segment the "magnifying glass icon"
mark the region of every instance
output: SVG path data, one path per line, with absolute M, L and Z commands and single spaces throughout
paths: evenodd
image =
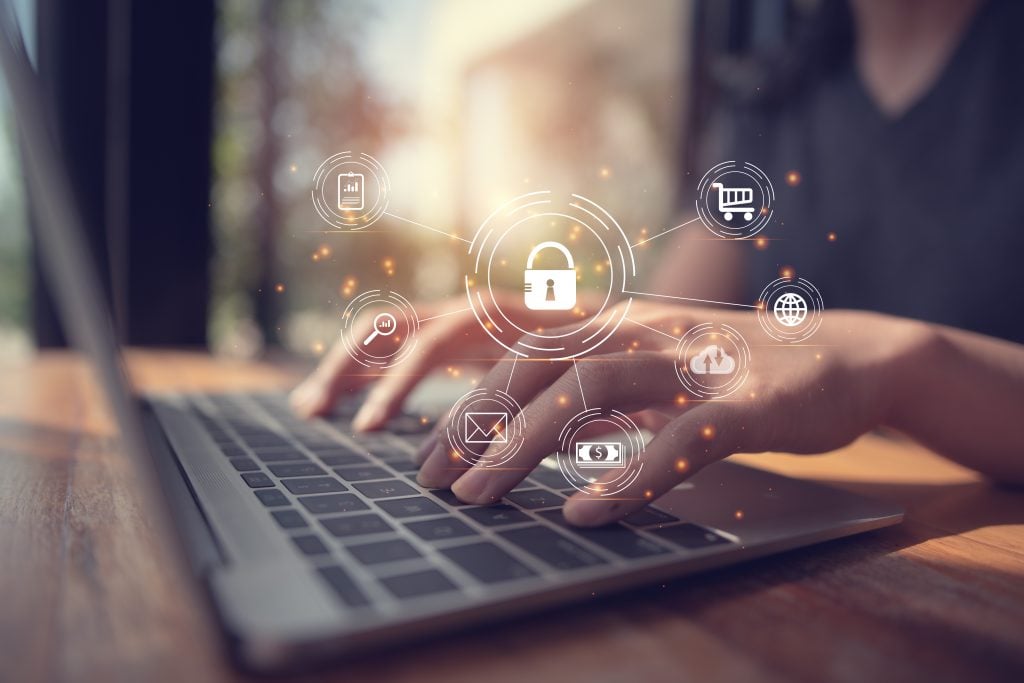
M 388 336 L 394 333 L 397 328 L 397 322 L 395 316 L 390 313 L 384 312 L 376 315 L 373 321 L 373 329 L 363 342 L 364 347 L 368 345 L 379 336 Z

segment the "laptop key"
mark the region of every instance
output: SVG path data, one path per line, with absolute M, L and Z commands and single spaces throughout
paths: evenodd
M 463 507 L 471 505 L 471 504 L 463 502 L 457 498 L 455 494 L 449 489 L 431 489 L 430 493 L 444 502 L 448 505 L 454 507 Z
M 268 432 L 256 432 L 252 433 L 241 434 L 242 440 L 248 445 L 253 447 L 270 446 L 289 446 L 290 444 L 286 439 L 276 434 Z
M 260 468 L 256 462 L 246 457 L 236 458 L 229 459 L 232 465 L 237 471 L 242 472 L 258 471 Z
M 576 543 L 564 537 L 556 531 L 544 526 L 533 526 L 500 532 L 502 537 L 551 566 L 563 570 L 569 570 L 605 564 L 604 560 Z
M 407 483 L 394 479 L 381 481 L 361 483 L 352 485 L 362 494 L 372 499 L 383 498 L 391 498 L 416 494 L 418 491 Z
M 273 507 L 285 506 L 290 504 L 288 498 L 279 490 L 275 488 L 273 489 L 257 489 L 254 493 L 264 506 Z
M 394 595 L 400 599 L 407 599 L 437 593 L 455 590 L 456 586 L 443 574 L 437 570 L 432 569 L 412 573 L 389 577 L 381 579 L 381 583 Z
M 492 506 L 464 508 L 460 511 L 479 523 L 489 526 L 498 526 L 530 521 L 530 518 L 526 514 L 508 505 L 502 504 Z
M 303 554 L 312 556 L 330 553 L 329 549 L 320 538 L 313 534 L 292 537 L 292 540 L 295 545 Z
M 492 543 L 486 542 L 481 542 L 441 550 L 442 554 L 478 580 L 484 583 L 496 583 L 535 576 L 535 572 L 514 558 L 504 550 Z
M 287 479 L 282 481 L 282 485 L 292 493 L 298 495 L 306 495 L 338 492 L 348 490 L 343 484 L 335 479 L 328 477 L 318 477 L 314 478 Z
M 242 473 L 242 477 L 250 488 L 268 488 L 274 486 L 274 482 L 265 474 L 261 472 L 251 472 L 249 473 Z
M 394 499 L 376 501 L 375 504 L 391 516 L 397 518 L 403 518 L 444 514 L 445 510 L 436 503 L 422 496 Z
M 318 568 L 318 572 L 327 582 L 343 602 L 351 607 L 358 607 L 368 605 L 368 600 L 356 584 L 341 567 L 332 566 Z
M 342 453 L 333 452 L 329 453 L 317 453 L 318 458 L 327 466 L 332 467 L 358 465 L 367 465 L 370 461 L 364 456 L 359 454 L 348 452 Z
M 390 478 L 392 475 L 387 471 L 380 467 L 370 465 L 361 467 L 347 467 L 337 468 L 334 470 L 340 477 L 346 481 L 351 482 Z
M 655 507 L 647 506 L 625 517 L 623 521 L 632 526 L 643 527 L 680 521 L 678 518 Z
M 528 476 L 531 480 L 555 489 L 563 489 L 572 485 L 565 477 L 559 469 L 539 466 Z
M 657 543 L 620 524 L 616 524 L 593 528 L 583 528 L 570 526 L 564 517 L 561 510 L 549 510 L 537 513 L 542 517 L 570 531 L 571 535 L 580 537 L 621 557 L 632 559 L 666 554 L 668 550 Z
M 301 462 L 299 463 L 289 463 L 268 465 L 268 469 L 276 476 L 280 478 L 303 477 L 311 476 L 326 475 L 327 473 L 324 469 L 313 463 L 309 462 Z
M 544 489 L 526 489 L 528 490 L 513 491 L 507 494 L 506 498 L 522 508 L 529 509 L 536 509 L 561 506 L 564 500 L 560 495 Z
M 255 449 L 255 454 L 258 459 L 265 463 L 282 462 L 292 462 L 309 461 L 308 457 L 297 450 L 289 449 L 274 448 L 266 450 Z
M 287 529 L 299 528 L 308 526 L 303 516 L 297 511 L 293 509 L 272 511 L 271 513 L 277 522 L 282 528 Z
M 399 539 L 393 539 L 359 545 L 347 546 L 347 550 L 362 563 L 366 565 L 373 565 L 418 558 L 422 556 L 409 542 Z
M 406 527 L 419 537 L 425 540 L 441 540 L 476 535 L 475 531 L 462 521 L 451 517 L 440 518 L 406 523 Z
M 351 493 L 341 493 L 313 496 L 305 496 L 298 499 L 301 505 L 315 515 L 321 515 L 342 513 L 368 509 L 368 506 L 360 499 Z
M 320 522 L 333 536 L 341 538 L 388 532 L 393 531 L 393 527 L 381 517 L 375 514 L 370 513 L 349 516 L 321 519 Z
M 649 530 L 653 535 L 688 549 L 698 549 L 716 545 L 728 544 L 732 542 L 704 527 L 689 523 L 684 523 L 675 525 L 664 526 Z
M 247 456 L 248 452 L 239 446 L 232 444 L 225 444 L 219 446 L 224 455 L 230 458 Z

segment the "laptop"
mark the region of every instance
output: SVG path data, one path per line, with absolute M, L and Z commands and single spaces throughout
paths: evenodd
M 0 14 L 2 64 L 25 145 L 25 168 L 32 187 L 47 189 L 36 228 L 41 257 L 63 320 L 76 346 L 89 356 L 119 425 L 123 445 L 153 506 L 154 528 L 174 540 L 184 570 L 191 572 L 219 621 L 228 651 L 242 668 L 263 673 L 284 673 L 349 656 L 358 656 L 454 630 L 684 576 L 898 523 L 903 512 L 894 505 L 728 462 L 713 464 L 659 500 L 617 524 L 595 529 L 575 529 L 565 524 L 559 507 L 572 489 L 557 468 L 540 466 L 499 504 L 485 507 L 464 505 L 447 490 L 427 490 L 417 485 L 411 455 L 424 434 L 419 419 L 397 419 L 385 433 L 355 434 L 350 421 L 360 399 L 353 398 L 328 419 L 302 421 L 292 415 L 282 394 L 247 394 L 138 396 L 128 384 L 94 264 L 88 259 L 78 207 L 46 121 L 39 87 L 8 4 Z

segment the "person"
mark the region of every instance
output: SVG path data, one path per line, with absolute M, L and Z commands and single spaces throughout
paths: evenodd
M 479 386 L 507 390 L 521 403 L 528 428 L 522 449 L 500 469 L 468 466 L 434 435 L 420 448 L 418 482 L 427 487 L 450 487 L 463 502 L 486 504 L 499 500 L 550 452 L 565 421 L 580 410 L 578 381 L 592 404 L 629 412 L 654 433 L 639 478 L 613 500 L 578 492 L 566 501 L 563 512 L 570 523 L 591 526 L 612 522 L 654 500 L 708 464 L 736 452 L 818 453 L 835 449 L 880 426 L 898 430 L 938 453 L 997 480 L 1024 484 L 1024 289 L 1014 279 L 1023 246 L 1024 194 L 1018 190 L 1024 178 L 1024 48 L 1014 33 L 1024 22 L 1024 4 L 1009 0 L 849 0 L 846 17 L 835 18 L 799 50 L 817 50 L 779 62 L 797 66 L 785 77 L 766 80 L 733 97 L 717 145 L 741 158 L 757 159 L 773 178 L 797 171 L 801 180 L 779 197 L 787 238 L 760 251 L 745 242 L 678 237 L 664 255 L 652 292 L 699 292 L 702 298 L 730 301 L 743 294 L 742 274 L 762 283 L 782 265 L 795 264 L 839 304 L 825 312 L 812 346 L 760 345 L 739 401 L 695 401 L 680 392 L 672 332 L 708 321 L 731 325 L 747 338 L 760 334 L 756 314 L 635 300 L 627 322 L 584 363 L 540 362 L 520 364 L 510 385 L 511 362 L 494 363 Z M 376 382 L 354 420 L 357 430 L 383 427 L 424 375 L 458 358 L 459 351 L 485 335 L 461 299 L 436 306 L 424 327 L 415 357 Z M 338 346 L 292 394 L 293 409 L 306 417 L 328 412 L 337 398 L 369 381 Z

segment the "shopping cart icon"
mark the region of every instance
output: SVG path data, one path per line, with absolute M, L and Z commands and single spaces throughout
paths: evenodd
M 717 182 L 711 185 L 718 190 L 718 210 L 723 213 L 726 221 L 731 221 L 734 213 L 743 212 L 745 221 L 751 221 L 754 215 L 753 198 L 753 188 L 728 188 Z

